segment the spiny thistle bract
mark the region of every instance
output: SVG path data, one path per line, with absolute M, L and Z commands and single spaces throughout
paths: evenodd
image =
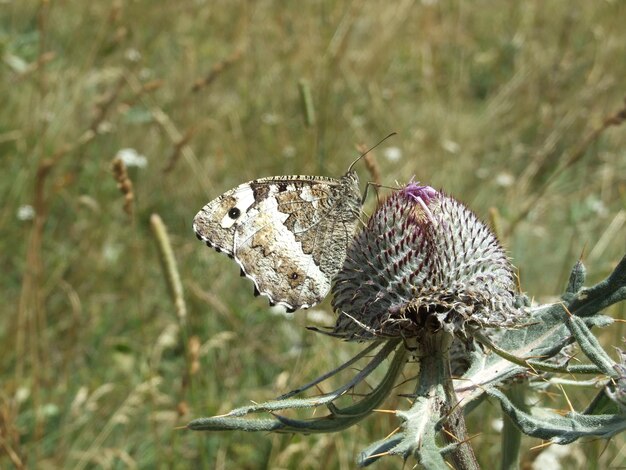
M 333 307 L 339 316 L 332 334 L 346 339 L 361 340 L 379 337 L 415 337 L 429 330 L 442 327 L 454 333 L 466 334 L 466 326 L 509 326 L 519 318 L 520 312 L 515 306 L 515 280 L 511 264 L 493 233 L 463 204 L 431 187 L 410 183 L 382 203 L 349 248 L 343 268 L 336 277 L 333 289 Z

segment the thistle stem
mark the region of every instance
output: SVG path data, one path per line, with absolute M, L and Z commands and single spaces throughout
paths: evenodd
M 455 445 L 450 454 L 451 462 L 456 470 L 476 470 L 480 468 L 468 438 L 462 407 L 458 407 L 458 401 L 453 386 L 449 360 L 449 350 L 454 337 L 451 333 L 442 329 L 434 333 L 425 335 L 420 344 L 420 371 L 416 395 L 418 399 L 421 397 L 430 398 L 437 408 L 436 412 L 442 420 L 444 431 L 443 436 L 447 443 Z
M 522 434 L 520 430 L 509 417 L 505 414 L 502 435 L 502 444 L 501 469 L 506 470 L 515 470 L 519 469 L 519 463 Z M 513 384 L 506 394 L 516 406 L 525 411 L 528 411 L 525 405 L 525 385 L 519 384 Z

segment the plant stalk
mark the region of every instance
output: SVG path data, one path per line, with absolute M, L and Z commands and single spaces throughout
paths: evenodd
M 443 436 L 448 444 L 453 444 L 454 448 L 449 455 L 452 464 L 456 470 L 479 470 L 479 466 L 469 441 L 462 407 L 458 406 L 458 401 L 454 390 L 449 359 L 449 352 L 454 336 L 450 333 L 442 329 L 432 334 L 425 335 L 420 345 L 420 351 L 422 355 L 420 359 L 420 375 L 416 392 L 417 397 L 432 397 L 436 395 L 439 409 L 437 411 L 442 420 L 444 429 Z

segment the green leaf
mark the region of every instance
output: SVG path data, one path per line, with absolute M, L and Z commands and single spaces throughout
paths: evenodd
M 594 364 L 605 374 L 616 379 L 619 375 L 615 368 L 616 363 L 608 355 L 604 350 L 597 339 L 586 325 L 583 319 L 576 316 L 570 316 L 567 321 L 568 326 L 581 349 L 590 360 Z
M 566 301 L 570 301 L 574 295 L 583 287 L 585 281 L 586 275 L 586 270 L 584 264 L 579 260 L 578 260 L 571 271 L 566 290 L 562 298 Z
M 293 432 L 306 433 L 320 433 L 335 432 L 353 425 L 371 413 L 391 392 L 407 358 L 407 352 L 405 348 L 400 348 L 396 353 L 385 376 L 375 389 L 366 395 L 364 399 L 350 406 L 340 409 L 331 403 L 343 395 L 350 387 L 344 386 L 329 394 L 310 398 L 292 398 L 275 400 L 236 409 L 225 415 L 205 418 L 196 419 L 187 425 L 188 429 L 199 431 L 222 431 L 227 430 Z M 293 419 L 278 415 L 274 415 L 274 419 L 251 419 L 241 418 L 246 414 L 262 412 L 273 412 L 287 409 L 312 408 L 327 404 L 331 414 L 308 420 Z M 348 383 L 354 384 L 359 382 L 368 375 L 391 352 L 397 347 L 399 341 L 389 341 L 366 367 L 357 376 L 359 380 L 354 379 Z
M 542 408 L 534 408 L 534 416 L 517 408 L 501 391 L 491 388 L 486 391 L 490 396 L 498 399 L 504 412 L 522 432 L 530 436 L 551 441 L 558 444 L 568 444 L 582 437 L 595 437 L 608 438 L 626 430 L 626 415 L 605 414 L 601 415 L 590 415 L 572 412 L 564 416 Z

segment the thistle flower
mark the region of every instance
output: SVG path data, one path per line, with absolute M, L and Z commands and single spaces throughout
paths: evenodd
M 512 266 L 495 236 L 470 210 L 454 199 L 428 186 L 410 183 L 404 188 L 395 192 L 381 204 L 349 248 L 343 268 L 336 277 L 333 289 L 333 307 L 339 316 L 332 334 L 346 339 L 361 340 L 379 337 L 417 337 L 426 332 L 444 328 L 463 337 L 470 326 L 510 326 L 521 312 L 515 306 L 515 284 Z
M 528 308 L 523 327 L 493 330 L 476 339 L 489 347 L 473 349 L 478 326 L 511 326 L 520 321 L 512 267 L 493 234 L 462 204 L 432 188 L 411 183 L 382 203 L 362 232 L 353 240 L 341 271 L 335 277 L 333 306 L 340 316 L 331 335 L 358 340 L 386 337 L 390 340 L 372 341 L 344 364 L 273 400 L 246 405 L 217 416 L 195 419 L 186 426 L 190 430 L 214 432 L 232 430 L 309 434 L 342 431 L 381 409 L 384 399 L 397 393 L 397 386 L 407 363 L 419 359 L 419 371 L 414 380 L 414 392 L 409 395 L 411 408 L 391 410 L 399 422 L 398 429 L 359 452 L 358 466 L 367 466 L 384 457 L 415 458 L 417 466 L 428 468 L 478 468 L 463 415 L 485 395 L 498 400 L 509 424 L 502 430 L 503 467 L 517 464 L 522 434 L 564 445 L 582 437 L 609 438 L 625 430 L 624 409 L 626 402 L 626 353 L 620 352 L 621 362 L 612 361 L 592 335 L 590 327 L 610 325 L 611 319 L 601 314 L 607 307 L 626 299 L 626 255 L 608 277 L 592 287 L 584 287 L 585 270 L 580 260 L 575 266 L 560 302 Z M 512 396 L 518 397 L 524 382 L 521 378 L 541 370 L 559 374 L 593 373 L 612 379 L 582 414 L 574 411 L 564 416 L 535 405 L 531 414 L 499 389 L 517 378 L 518 382 Z M 571 364 L 558 358 L 557 367 L 550 360 L 574 341 L 592 364 Z M 356 368 L 353 376 L 333 390 L 307 397 L 305 393 L 331 378 L 335 381 Z M 619 410 L 608 415 L 605 395 L 617 402 Z M 374 385 L 373 372 L 385 368 L 384 376 Z M 305 410 L 315 410 L 315 417 L 292 417 Z M 347 405 L 342 398 L 360 387 Z M 253 414 L 264 414 L 262 418 L 248 417 Z

